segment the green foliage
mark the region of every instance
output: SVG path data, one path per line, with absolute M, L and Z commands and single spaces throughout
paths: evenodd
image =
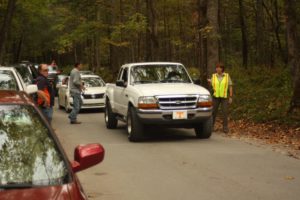
M 200 73 L 199 69 L 198 69 L 194 67 L 187 67 L 188 72 L 191 77 L 193 80 L 200 79 Z
M 256 67 L 250 70 L 245 70 L 237 67 L 230 70 L 230 74 L 234 83 L 234 95 L 233 102 L 231 109 L 231 116 L 235 119 L 245 119 L 257 122 L 274 122 L 282 124 L 300 125 L 300 115 L 295 114 L 290 116 L 287 112 L 289 107 L 292 92 L 290 74 L 290 70 L 277 67 L 275 68 L 262 68 Z

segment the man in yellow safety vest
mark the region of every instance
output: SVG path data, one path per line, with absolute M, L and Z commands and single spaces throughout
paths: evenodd
M 232 86 L 233 85 L 230 77 L 228 73 L 225 73 L 225 68 L 223 64 L 219 63 L 216 66 L 216 73 L 212 74 L 212 75 L 211 79 L 208 79 L 212 87 L 213 91 L 213 123 L 214 125 L 215 121 L 220 103 L 221 104 L 221 108 L 223 115 L 223 130 L 224 134 L 229 132 L 228 125 L 228 104 L 231 104 L 232 102 L 233 91 Z

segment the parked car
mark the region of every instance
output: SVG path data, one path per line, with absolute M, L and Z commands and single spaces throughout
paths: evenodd
M 145 126 L 159 126 L 189 128 L 194 128 L 196 136 L 200 138 L 209 138 L 212 133 L 212 98 L 208 90 L 198 85 L 193 82 L 184 66 L 180 63 L 158 62 L 149 62 L 147 63 L 136 63 L 126 64 L 121 67 L 116 84 L 107 84 L 106 96 L 105 122 L 107 128 L 112 129 L 117 127 L 118 120 L 124 121 L 127 125 L 128 139 L 131 141 L 137 141 L 143 138 Z
M 104 81 L 97 75 L 81 75 L 82 80 L 86 89 L 83 91 L 81 96 L 83 101 L 83 105 L 82 105 L 81 109 L 95 109 L 104 108 L 105 105 L 104 98 L 106 87 L 106 85 Z M 65 85 L 63 85 L 59 88 L 58 95 L 58 104 L 59 108 L 65 108 L 66 112 L 70 112 L 72 109 L 73 103 L 73 99 L 70 95 L 69 80 L 67 80 Z
M 58 67 L 56 66 L 48 65 L 48 70 L 49 70 L 48 74 L 48 78 L 51 82 L 55 82 L 53 81 L 57 79 L 55 78 L 60 74 L 61 74 L 62 71 L 58 69 Z
M 67 75 L 59 74 L 61 75 L 57 75 L 56 80 L 53 82 L 55 82 L 55 86 L 54 90 L 55 92 L 55 96 L 58 96 L 58 91 L 61 86 L 62 86 L 63 82 L 68 76 Z
M 81 171 L 102 162 L 105 152 L 104 148 L 99 144 L 94 144 L 80 145 L 75 148 L 73 161 L 69 161 L 55 133 L 36 105 L 30 99 L 28 95 L 23 92 L 13 91 L 0 91 L 0 160 L 0 200 L 8 199 L 12 200 L 27 199 L 39 199 L 43 200 L 62 199 L 70 199 L 83 200 L 87 198 L 75 173 Z
M 87 70 L 82 70 L 78 72 L 82 75 L 93 75 L 95 74 L 91 71 Z
M 38 71 L 37 70 L 34 66 L 33 64 L 29 63 L 22 63 L 14 65 L 14 66 L 20 74 L 26 85 L 28 85 L 33 84 L 35 79 L 36 79 L 38 75 Z
M 37 85 L 30 83 L 32 84 L 26 84 L 23 80 L 21 76 L 18 72 L 14 67 L 0 67 L 0 90 L 9 90 L 24 91 L 29 94 L 32 94 L 37 92 L 37 89 L 38 91 Z

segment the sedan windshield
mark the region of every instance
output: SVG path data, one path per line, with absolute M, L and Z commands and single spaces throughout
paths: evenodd
M 132 71 L 132 75 L 131 80 L 132 78 L 132 83 L 161 83 L 159 82 L 168 83 L 172 82 L 183 83 L 189 83 L 191 82 L 189 77 L 186 72 L 183 66 L 179 65 L 144 65 L 142 66 L 137 66 L 133 67 Z
M 13 71 L 7 70 L 0 70 L 0 89 L 3 90 L 19 90 L 17 82 L 13 73 L 11 72 Z
M 0 108 L 0 188 L 17 188 L 23 186 L 48 185 L 55 185 L 64 183 L 69 174 L 64 160 L 53 139 L 50 135 L 49 129 L 45 125 L 34 108 L 32 106 L 18 105 L 1 105 Z
M 86 88 L 93 87 L 104 87 L 105 85 L 104 81 L 100 78 L 98 77 L 86 77 L 82 78 L 83 83 L 84 81 L 84 85 Z

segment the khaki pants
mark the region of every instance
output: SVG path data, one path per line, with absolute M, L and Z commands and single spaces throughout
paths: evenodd
M 223 130 L 224 132 L 228 132 L 228 98 L 219 98 L 213 97 L 213 123 L 214 125 L 215 121 L 218 111 L 219 106 L 221 103 L 221 107 L 223 119 Z

